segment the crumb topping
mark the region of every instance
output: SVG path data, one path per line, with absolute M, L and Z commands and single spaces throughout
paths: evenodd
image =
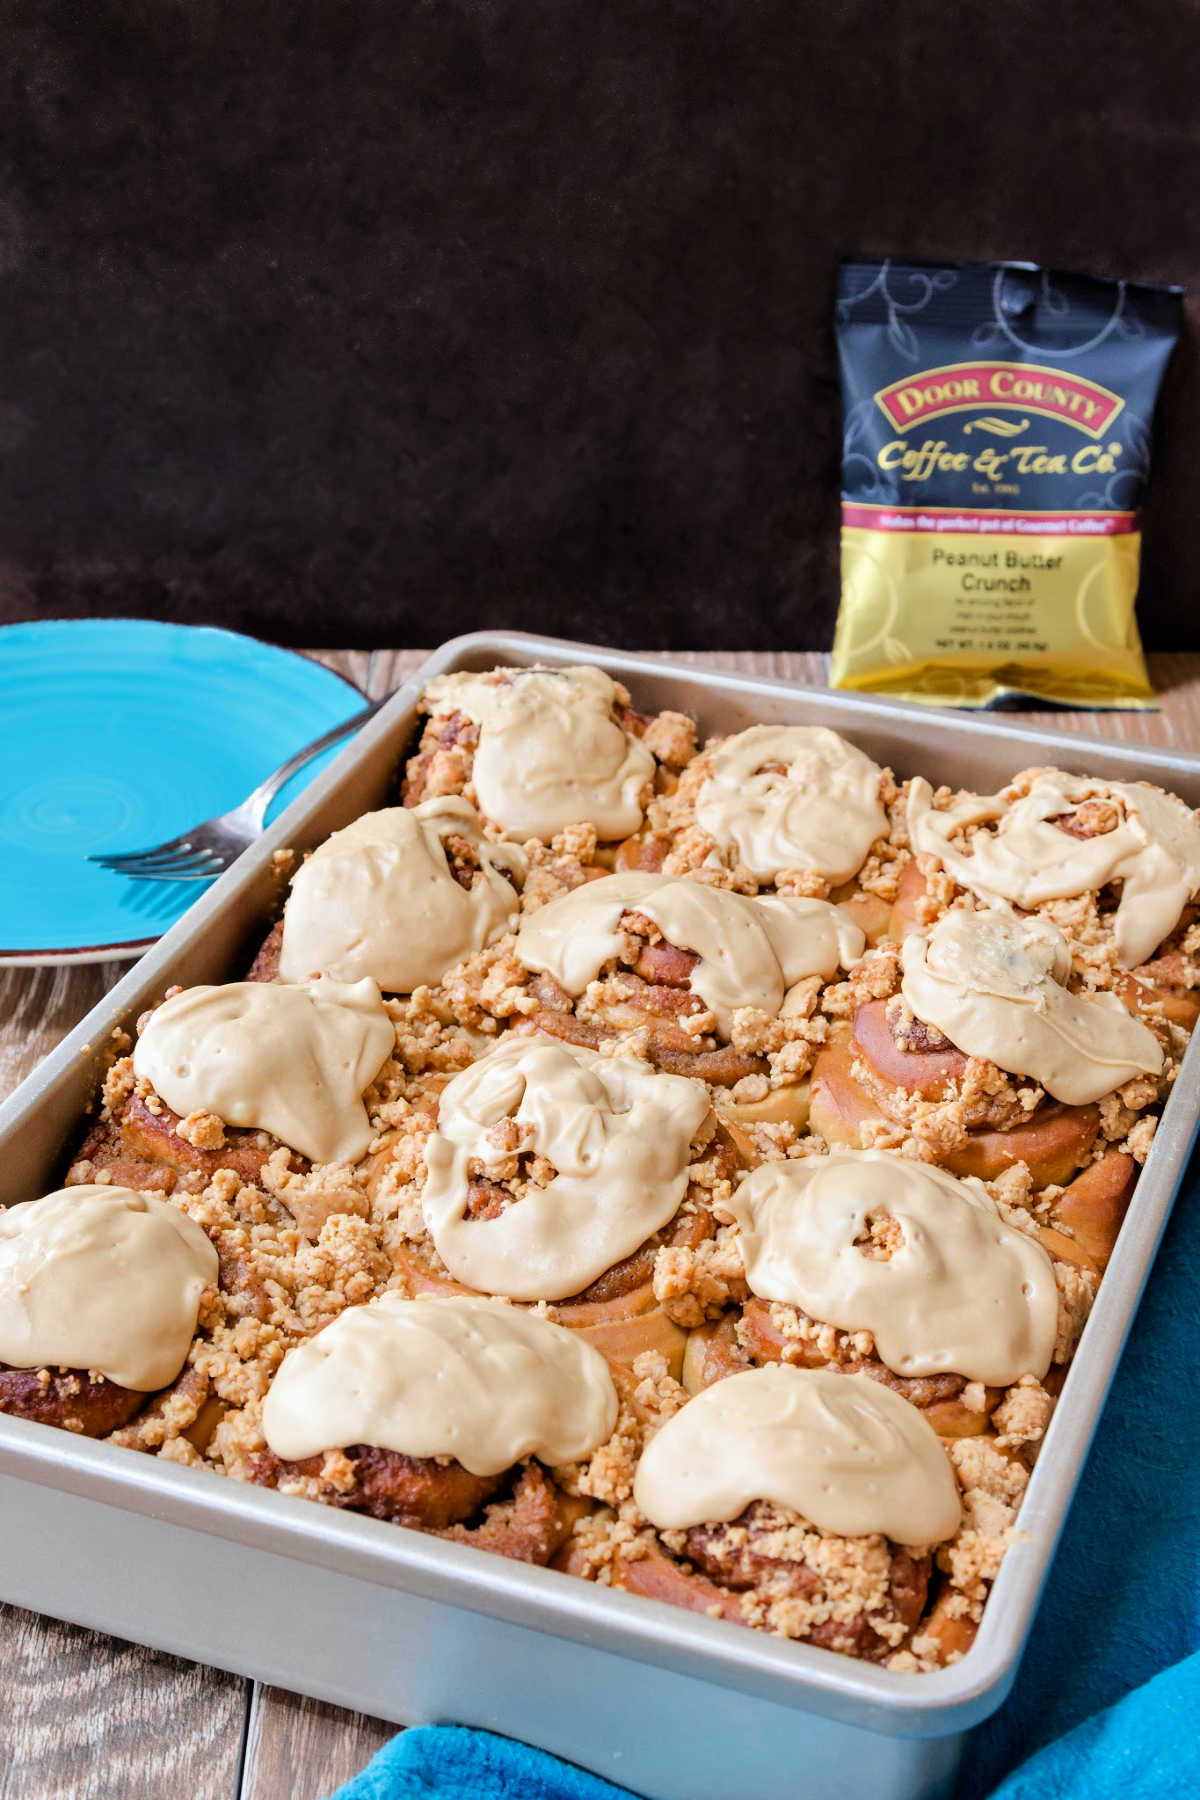
M 464 893 L 477 883 L 487 845 L 505 841 L 526 870 L 512 929 L 409 994 L 382 1002 L 393 1045 L 362 1097 L 371 1140 L 357 1161 L 314 1163 L 265 1131 L 238 1127 L 209 1109 L 175 1112 L 135 1068 L 128 1038 L 109 1044 L 98 1110 L 70 1168 L 68 1185 L 129 1186 L 165 1198 L 200 1226 L 218 1255 L 219 1283 L 205 1292 L 184 1368 L 169 1387 L 105 1429 L 110 1442 L 338 1506 L 363 1507 L 386 1491 L 391 1518 L 758 1629 L 917 1672 L 965 1655 L 1015 1528 L 1022 1497 L 1200 1006 L 1200 907 L 1189 897 L 1162 942 L 1132 968 L 1119 957 L 1120 880 L 1022 908 L 1061 932 L 1070 956 L 1062 987 L 1073 996 L 1113 996 L 1155 1036 L 1163 1068 L 1125 1080 L 1087 1106 L 1057 1103 L 1040 1082 L 965 1051 L 903 995 L 902 941 L 988 902 L 956 880 L 994 822 L 970 822 L 969 796 L 925 783 L 914 811 L 913 786 L 882 770 L 867 801 L 885 823 L 848 879 L 804 865 L 753 874 L 731 838 L 704 830 L 705 803 L 728 740 L 698 745 L 694 722 L 679 713 L 642 714 L 618 682 L 604 716 L 647 777 L 637 792 L 638 829 L 616 841 L 582 820 L 518 842 L 482 804 L 481 727 L 449 691 L 430 700 L 425 727 L 400 776 L 404 805 L 455 795 L 480 809 L 482 839 L 447 838 L 448 869 Z M 262 1404 L 285 1357 L 353 1307 L 390 1295 L 463 1292 L 436 1251 L 422 1209 L 427 1150 L 447 1083 L 508 1038 L 545 1038 L 704 1083 L 711 1112 L 691 1146 L 686 1193 L 674 1218 L 577 1295 L 539 1310 L 578 1331 L 608 1358 L 621 1405 L 613 1435 L 582 1462 L 548 1469 L 529 1458 L 487 1490 L 465 1487 L 454 1514 L 412 1513 L 415 1474 L 372 1465 L 368 1446 L 349 1446 L 288 1466 L 269 1453 Z M 1003 1221 L 1041 1245 L 1053 1267 L 1058 1317 L 1050 1371 L 993 1388 L 954 1371 L 908 1380 L 886 1367 L 870 1330 L 847 1331 L 750 1292 L 732 1197 L 743 1176 L 765 1164 L 875 1147 L 983 1181 Z M 698 1392 L 733 1373 L 777 1363 L 871 1377 L 912 1403 L 938 1438 L 961 1491 L 962 1523 L 948 1542 L 921 1552 L 881 1537 L 841 1538 L 764 1499 L 738 1517 L 680 1531 L 656 1531 L 636 1507 L 633 1482 L 646 1445 Z M 793 982 L 778 1013 L 744 1003 L 719 1020 L 689 984 L 694 961 L 636 904 L 621 915 L 617 949 L 579 995 L 525 966 L 515 950 L 520 925 L 561 896 L 623 869 L 681 877 L 732 893 L 830 901 L 865 933 L 866 949 L 850 968 Z M 537 1150 L 515 1106 L 491 1122 L 466 1163 L 468 1231 L 551 1191 L 559 1166 Z M 1080 778 L 1077 798 L 1044 821 L 1070 851 L 1127 830 L 1127 803 Z M 905 1243 L 897 1219 L 876 1208 L 853 1243 L 866 1262 L 885 1264 Z M 1046 771 L 1024 770 L 1004 790 L 1010 808 L 1043 791 Z M 456 1469 L 415 1461 L 419 1481 L 445 1498 Z M 278 980 L 278 929 L 256 959 L 252 980 Z M 30 1382 L 48 1404 L 63 1373 Z M 84 1430 L 75 1402 L 57 1422 Z M 278 853 L 280 888 L 295 858 Z M 773 792 L 775 764 L 754 771 Z

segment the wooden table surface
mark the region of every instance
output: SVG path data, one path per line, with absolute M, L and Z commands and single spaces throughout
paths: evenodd
M 319 1800 L 361 1767 L 395 1729 L 391 1725 L 8 1607 L 0 1607 L 0 1717 L 3 1721 L 0 1800 Z M 0 1097 L 6 1095 L 110 987 L 128 965 L 108 964 L 68 969 L 0 970 Z M 1149 659 L 1163 707 L 1159 713 L 1039 713 L 1035 722 L 1080 733 L 1185 749 L 1200 749 L 1200 655 L 1164 655 Z M 823 684 L 823 659 L 812 653 L 695 653 L 682 660 Z M 422 652 L 322 652 L 321 659 L 377 694 L 388 691 L 421 659 Z

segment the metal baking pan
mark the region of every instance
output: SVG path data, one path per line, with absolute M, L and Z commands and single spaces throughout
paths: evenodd
M 1200 1043 L 1186 1057 L 1037 1464 L 1019 1522 L 1025 1536 L 1008 1553 L 972 1650 L 958 1665 L 926 1675 L 899 1674 L 381 1523 L 16 1419 L 0 1416 L 0 1500 L 7 1546 L 0 1577 L 3 1600 L 403 1723 L 459 1720 L 532 1741 L 658 1800 L 696 1800 L 750 1789 L 763 1800 L 793 1796 L 800 1767 L 808 1800 L 833 1800 L 850 1790 L 897 1800 L 943 1795 L 952 1781 L 964 1734 L 1005 1700 L 1087 1449 L 1193 1141 L 1200 1098 Z M 1007 726 L 1000 718 L 958 717 L 521 634 L 477 633 L 442 646 L 300 799 L 126 976 L 0 1110 L 0 1204 L 30 1198 L 58 1184 L 98 1085 L 102 1049 L 113 1027 L 126 1026 L 169 984 L 226 979 L 242 966 L 281 898 L 271 854 L 285 844 L 304 850 L 384 799 L 414 734 L 418 692 L 435 673 L 503 664 L 596 662 L 627 682 L 638 706 L 692 712 L 706 735 L 764 721 L 831 725 L 895 770 L 991 789 L 1024 765 L 1048 762 L 1122 779 L 1150 778 L 1200 806 L 1200 759 Z

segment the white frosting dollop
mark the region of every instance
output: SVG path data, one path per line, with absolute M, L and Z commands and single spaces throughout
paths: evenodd
M 856 875 L 875 841 L 889 830 L 887 816 L 880 798 L 881 769 L 866 754 L 826 727 L 758 725 L 730 737 L 708 752 L 709 773 L 700 788 L 695 805 L 696 824 L 726 853 L 731 853 L 757 880 L 772 880 L 785 869 L 812 870 L 836 885 Z
M 180 1372 L 195 1332 L 201 1295 L 218 1280 L 218 1254 L 201 1228 L 179 1208 L 160 1197 L 112 1185 L 78 1185 L 0 1211 L 0 1361 L 19 1368 L 65 1368 L 91 1370 L 128 1389 L 147 1393 L 166 1387 Z
M 519 910 L 518 893 L 508 875 L 523 883 L 526 859 L 516 845 L 487 842 L 476 810 L 460 797 L 428 800 L 413 808 L 390 808 L 366 814 L 322 843 L 295 875 L 285 913 L 279 964 L 279 979 L 293 983 L 324 974 L 346 983 L 371 978 L 386 992 L 406 994 L 421 984 L 436 984 L 446 972 L 514 927 Z M 469 843 L 479 866 L 469 890 L 458 883 L 447 860 L 446 840 L 453 835 Z
M 735 1520 L 756 1499 L 790 1508 L 821 1530 L 849 1537 L 881 1534 L 902 1545 L 929 1547 L 952 1536 L 961 1519 L 961 1504 L 951 1465 L 932 1428 L 910 1402 L 869 1378 L 775 1364 L 726 1377 L 700 1392 L 664 1425 L 645 1449 L 635 1476 L 634 1499 L 645 1517 L 661 1531 Z
M 982 1183 L 884 1151 L 843 1152 L 761 1165 L 742 1181 L 731 1202 L 750 1290 L 761 1298 L 796 1305 L 814 1319 L 848 1332 L 871 1331 L 882 1362 L 904 1377 L 950 1372 L 1005 1387 L 1025 1374 L 1044 1375 L 1052 1359 L 1057 1327 L 1057 1290 L 1052 1262 L 1037 1240 L 1005 1224 Z M 893 1218 L 904 1237 L 886 1258 L 865 1255 L 859 1245 L 873 1219 Z
M 656 1072 L 634 1058 L 604 1055 L 546 1038 L 510 1037 L 450 1081 L 440 1098 L 437 1128 L 426 1144 L 427 1179 L 421 1198 L 424 1219 L 441 1259 L 457 1280 L 480 1291 L 528 1301 L 564 1299 L 575 1294 L 642 1244 L 675 1214 L 689 1181 L 690 1145 L 711 1107 L 707 1091 L 698 1080 Z M 508 1120 L 515 1121 L 522 1151 L 548 1160 L 556 1172 L 544 1186 L 530 1185 L 520 1198 L 492 1218 L 472 1218 L 467 1211 L 472 1163 L 493 1167 L 508 1155 L 492 1132 Z
M 848 967 L 863 953 L 864 933 L 830 902 L 772 895 L 752 898 L 685 879 L 633 872 L 599 878 L 557 898 L 526 918 L 517 937 L 516 954 L 529 969 L 550 973 L 568 994 L 579 995 L 622 946 L 621 915 L 629 910 L 649 917 L 668 943 L 701 957 L 689 978 L 689 987 L 714 1014 L 721 1031 L 727 1036 L 737 1007 L 754 1007 L 774 1016 L 780 1012 L 788 989 L 808 975 L 832 976 L 840 967 Z
M 587 666 L 553 669 L 536 666 L 477 674 L 457 673 L 435 678 L 426 689 L 425 704 L 438 714 L 457 711 L 480 727 L 471 777 L 480 811 L 514 839 L 549 839 L 568 825 L 581 822 L 594 823 L 601 840 L 624 838 L 638 830 L 654 775 L 654 756 L 613 716 L 618 700 L 615 682 L 601 670 Z
M 188 988 L 170 998 L 153 1012 L 134 1049 L 133 1068 L 177 1114 L 211 1113 L 230 1125 L 264 1130 L 314 1162 L 355 1162 L 365 1153 L 374 1135 L 361 1097 L 394 1048 L 394 1029 L 372 980 L 343 984 L 324 977 L 306 985 L 248 982 Z
M 1124 884 L 1114 922 L 1114 943 L 1123 967 L 1133 967 L 1145 960 L 1174 928 L 1187 901 L 1200 890 L 1200 819 L 1181 799 L 1149 784 L 1108 782 L 1049 769 L 1038 772 L 1025 795 L 1006 789 L 995 795 L 964 795 L 946 808 L 934 808 L 931 784 L 919 777 L 911 782 L 908 806 L 909 829 L 914 851 L 934 855 L 956 882 L 986 900 L 1005 900 L 1024 909 L 1097 890 L 1113 880 Z M 1051 822 L 1091 800 L 1108 802 L 1119 818 L 1113 830 L 1080 839 Z M 974 830 L 995 823 L 996 831 Z
M 423 1297 L 411 1300 L 387 1292 L 374 1303 L 347 1308 L 330 1325 L 286 1355 L 263 1404 L 263 1432 L 273 1453 L 290 1461 L 361 1443 L 416 1458 L 452 1457 L 477 1476 L 497 1475 L 532 1454 L 552 1466 L 578 1461 L 608 1439 L 617 1421 L 618 1399 L 606 1361 L 577 1334 L 531 1313 L 482 1297 Z
M 999 909 L 977 912 L 954 909 L 937 922 L 927 935 L 911 934 L 902 945 L 902 996 L 918 1019 L 935 1026 L 965 1054 L 986 1059 L 1010 1073 L 1034 1077 L 1055 1099 L 1074 1106 L 1097 1100 L 1138 1074 L 1159 1074 L 1164 1054 L 1151 1029 L 1132 1016 L 1113 993 L 1075 994 L 1064 985 L 1072 967 L 1066 940 L 1048 921 L 1020 919 Z

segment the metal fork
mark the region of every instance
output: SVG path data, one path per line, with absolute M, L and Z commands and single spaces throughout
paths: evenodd
M 295 772 L 315 756 L 365 725 L 385 704 L 390 695 L 374 701 L 288 758 L 237 807 L 229 812 L 194 825 L 180 836 L 144 850 L 108 855 L 94 855 L 87 858 L 113 872 L 139 879 L 167 881 L 210 881 L 225 870 L 262 833 L 269 804 Z

